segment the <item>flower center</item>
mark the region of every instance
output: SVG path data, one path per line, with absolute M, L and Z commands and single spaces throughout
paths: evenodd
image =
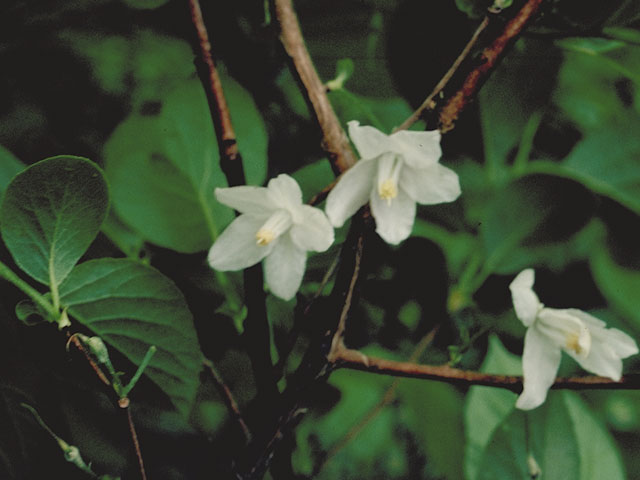
M 387 201 L 387 204 L 390 204 L 392 199 L 396 198 L 398 193 L 396 185 L 393 179 L 389 178 L 382 182 L 379 188 L 379 195 L 382 199 Z
M 390 205 L 393 199 L 398 196 L 398 183 L 403 163 L 402 159 L 391 153 L 385 153 L 380 157 L 378 167 L 378 193 L 381 199 L 386 200 L 387 204 Z
M 291 227 L 292 223 L 291 215 L 285 210 L 277 210 L 259 229 L 256 234 L 256 244 L 259 246 L 264 246 L 268 245 L 284 233 Z
M 568 335 L 567 335 L 565 344 L 566 348 L 573 351 L 577 354 L 582 354 L 583 348 L 580 344 L 580 338 L 579 334 L 573 333 Z

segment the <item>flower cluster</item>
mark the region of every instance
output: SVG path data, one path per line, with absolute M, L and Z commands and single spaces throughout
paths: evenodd
M 307 251 L 321 252 L 327 250 L 334 240 L 333 227 L 339 227 L 362 206 L 370 202 L 379 235 L 390 244 L 397 244 L 409 236 L 415 219 L 416 203 L 431 204 L 453 201 L 461 194 L 457 174 L 438 163 L 441 153 L 439 132 L 399 132 L 389 136 L 372 127 L 359 126 L 358 122 L 349 122 L 349 135 L 363 158 L 343 175 L 327 198 L 326 215 L 319 209 L 302 204 L 302 194 L 296 181 L 285 173 L 270 181 L 267 187 L 242 186 L 216 189 L 215 193 L 217 200 L 241 213 L 217 239 L 209 253 L 209 263 L 216 270 L 241 270 L 264 260 L 266 281 L 272 293 L 284 299 L 291 299 L 300 287 L 305 269 Z
M 526 269 L 516 276 L 509 287 L 517 316 L 527 328 L 522 359 L 524 382 L 524 389 L 516 404 L 518 408 L 527 410 L 535 408 L 544 402 L 548 390 L 554 382 L 561 359 L 561 351 L 565 351 L 587 371 L 618 381 L 622 374 L 622 359 L 639 352 L 636 343 L 631 337 L 619 330 L 611 328 L 607 329 L 604 322 L 578 309 L 557 309 L 545 307 L 539 300 L 533 289 L 535 275 L 533 269 Z

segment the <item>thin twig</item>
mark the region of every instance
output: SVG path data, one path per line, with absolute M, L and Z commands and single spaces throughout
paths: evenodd
M 247 443 L 251 441 L 251 433 L 242 415 L 238 405 L 231 391 L 224 381 L 224 380 L 213 364 L 209 359 L 204 359 L 203 364 L 212 377 L 216 386 L 226 405 L 228 410 L 241 429 Z
M 522 376 L 496 375 L 453 368 L 447 365 L 437 366 L 416 364 L 412 362 L 401 362 L 368 356 L 357 350 L 343 348 L 334 353 L 335 368 L 345 368 L 392 376 L 441 381 L 464 386 L 479 385 L 506 389 L 519 393 L 522 389 Z M 577 390 L 590 389 L 640 389 L 640 374 L 632 374 L 622 377 L 618 382 L 605 377 L 593 376 L 562 378 L 557 378 L 551 388 L 556 388 Z
M 332 447 L 328 451 L 322 460 L 316 466 L 314 470 L 313 476 L 316 476 L 331 459 L 359 435 L 369 423 L 375 419 L 384 409 L 387 406 L 393 402 L 396 397 L 395 393 L 402 379 L 398 378 L 394 380 L 378 403 L 366 413 L 364 417 L 356 424 L 350 428 L 348 432 Z M 440 326 L 436 326 L 426 335 L 421 340 L 415 348 L 408 361 L 411 362 L 416 362 L 433 340 Z
M 408 118 L 399 126 L 394 129 L 394 132 L 407 129 L 422 118 L 426 116 L 428 112 L 433 111 L 436 106 L 435 97 L 441 93 L 465 59 L 466 59 L 475 45 L 482 32 L 485 30 L 489 23 L 489 16 L 486 16 L 476 30 L 471 38 L 450 68 L 441 79 L 436 86 L 425 100 L 412 115 Z
M 199 69 L 206 94 L 208 99 L 220 154 L 220 164 L 223 171 L 226 175 L 230 186 L 241 185 L 245 183 L 241 157 L 238 148 L 234 129 L 220 78 L 211 53 L 211 45 L 200 7 L 199 0 L 189 0 L 191 19 L 196 31 L 200 53 L 205 69 Z
M 126 412 L 129 428 L 132 440 L 136 454 L 138 462 L 142 480 L 147 480 L 143 459 L 138 438 L 133 420 L 130 409 L 127 404 L 127 406 L 123 408 Z
M 229 110 L 219 76 L 211 52 L 211 46 L 198 0 L 189 0 L 191 19 L 197 34 L 200 53 L 206 68 L 200 75 L 209 103 L 212 119 L 217 137 L 220 156 L 220 164 L 230 186 L 245 184 L 245 176 Z M 244 338 L 253 369 L 258 395 L 261 403 L 272 407 L 279 393 L 272 369 L 272 362 L 270 354 L 270 335 L 266 309 L 262 270 L 259 264 L 244 270 L 245 299 L 248 313 L 244 323 Z M 265 424 L 270 424 L 269 415 L 262 415 Z
M 335 173 L 343 172 L 355 164 L 356 158 L 350 146 L 348 138 L 339 121 L 327 96 L 326 88 L 319 77 L 305 45 L 298 20 L 291 0 L 274 0 L 275 11 L 280 27 L 281 41 L 287 53 L 290 57 L 298 77 L 304 87 L 304 93 L 313 108 L 314 112 L 323 134 L 323 147 L 328 155 Z
M 544 0 L 528 0 L 515 15 L 512 19 L 508 21 L 499 36 L 481 52 L 478 65 L 468 73 L 460 88 L 452 95 L 440 110 L 439 115 L 439 129 L 444 133 L 454 128 L 455 121 L 488 77 L 490 73 L 497 65 L 506 52 L 507 48 L 512 45 L 536 14 Z
M 68 337 L 67 346 L 71 343 L 82 353 L 98 377 L 105 385 L 110 386 L 111 384 L 104 373 L 86 349 L 76 334 L 71 335 L 67 332 Z

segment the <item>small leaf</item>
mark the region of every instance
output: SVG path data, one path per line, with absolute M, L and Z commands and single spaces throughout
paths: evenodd
M 170 280 L 156 270 L 129 259 L 112 259 L 106 258 L 84 262 L 74 269 L 60 287 L 61 304 L 68 309 L 69 314 L 127 357 L 136 365 L 140 365 L 149 347 L 155 345 L 157 350 L 145 372 L 168 396 L 181 413 L 187 415 L 195 399 L 202 359 L 191 314 L 182 294 Z
M 606 247 L 595 250 L 590 260 L 590 267 L 596 284 L 611 306 L 624 317 L 634 322 L 636 328 L 640 328 L 640 296 L 638 295 L 640 291 L 640 271 L 623 267 L 615 262 L 608 253 Z
M 47 313 L 40 309 L 33 301 L 26 299 L 20 301 L 15 308 L 15 312 L 18 319 L 29 326 L 44 322 L 47 317 Z
M 108 188 L 101 169 L 91 162 L 83 158 L 70 156 L 57 156 L 34 164 L 15 177 L 7 189 L 0 213 L 0 219 L 3 239 L 17 264 L 26 272 L 41 283 L 55 287 L 66 277 L 97 235 L 108 210 Z

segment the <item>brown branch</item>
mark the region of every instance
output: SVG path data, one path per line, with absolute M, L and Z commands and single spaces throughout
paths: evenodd
M 491 72 L 497 65 L 506 52 L 507 48 L 512 45 L 528 24 L 534 17 L 544 0 L 527 0 L 513 18 L 507 22 L 500 35 L 495 38 L 491 44 L 482 50 L 478 65 L 468 73 L 460 88 L 453 94 L 439 111 L 439 129 L 444 133 L 454 128 L 454 124 L 460 114 L 486 80 Z
M 131 413 L 129 406 L 128 405 L 122 408 L 127 411 L 126 412 L 130 433 L 136 454 L 138 462 L 142 480 L 147 480 L 143 459 L 137 434 Z
M 222 85 L 211 51 L 211 46 L 200 7 L 199 0 L 188 0 L 192 22 L 196 31 L 200 56 L 204 66 L 198 65 L 198 69 L 208 100 L 220 155 L 220 164 L 230 186 L 241 185 L 245 183 L 242 159 L 238 149 L 236 138 L 228 106 L 223 90 Z
M 231 391 L 213 364 L 209 359 L 204 359 L 203 364 L 211 376 L 228 410 L 241 429 L 247 443 L 251 441 L 251 433 L 242 415 L 238 405 Z
M 339 121 L 327 96 L 326 88 L 319 77 L 305 45 L 299 23 L 292 4 L 292 0 L 274 0 L 275 11 L 280 27 L 280 35 L 281 41 L 287 53 L 290 57 L 298 77 L 304 88 L 304 92 L 314 111 L 318 122 L 323 133 L 323 148 L 328 155 L 335 173 L 343 172 L 355 164 L 356 158 L 350 146 L 348 138 Z
M 424 365 L 408 362 L 402 362 L 367 356 L 360 351 L 344 348 L 334 353 L 335 368 L 345 368 L 386 375 L 440 381 L 463 386 L 479 385 L 506 389 L 519 393 L 522 389 L 522 377 L 516 376 L 485 374 L 481 372 L 461 370 L 445 365 L 440 366 Z M 640 374 L 632 374 L 622 377 L 620 381 L 615 381 L 605 377 L 594 376 L 561 378 L 557 378 L 551 388 L 579 390 L 586 389 L 640 389 Z
M 489 18 L 487 15 L 476 29 L 473 35 L 460 54 L 423 103 L 419 106 L 417 110 L 399 126 L 394 129 L 394 132 L 407 129 L 436 108 L 436 103 L 434 100 L 443 90 L 472 50 L 481 34 L 489 24 Z
M 84 346 L 82 342 L 78 337 L 76 333 L 71 335 L 67 332 L 68 337 L 67 344 L 67 350 L 70 343 L 71 343 L 81 352 L 100 380 L 103 383 L 108 386 L 112 385 L 107 378 L 102 370 L 91 356 Z

